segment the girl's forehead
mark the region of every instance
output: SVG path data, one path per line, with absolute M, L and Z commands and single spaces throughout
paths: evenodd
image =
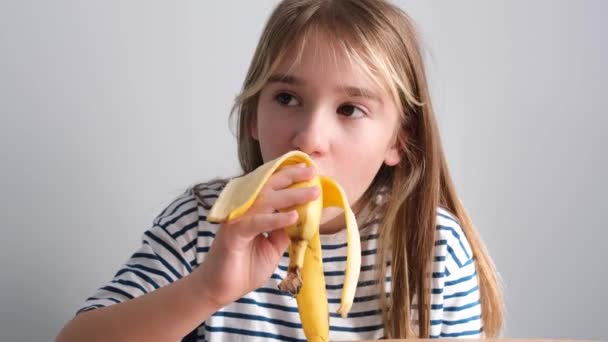
M 364 87 L 378 92 L 387 90 L 381 76 L 373 72 L 373 67 L 364 61 L 365 55 L 362 49 L 352 48 L 348 50 L 345 44 L 320 33 L 311 33 L 297 41 L 291 43 L 286 49 L 273 74 L 296 76 L 303 78 L 322 76 L 326 78 L 340 79 L 344 83 L 357 83 L 351 85 Z
M 327 64 L 332 65 L 344 66 L 351 58 L 350 54 L 346 51 L 344 44 L 317 30 L 313 30 L 312 32 L 301 36 L 297 39 L 289 43 L 285 49 L 285 53 L 282 59 L 282 65 L 287 64 L 297 65 L 301 63 L 313 63 L 323 65 Z

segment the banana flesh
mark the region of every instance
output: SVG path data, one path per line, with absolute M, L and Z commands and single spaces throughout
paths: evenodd
M 308 181 L 294 184 L 290 187 L 303 187 L 316 186 L 321 189 L 321 195 L 309 203 L 291 208 L 297 210 L 299 215 L 298 221 L 293 225 L 285 228 L 290 239 L 289 252 L 290 260 L 287 275 L 279 285 L 280 289 L 292 293 L 296 299 L 304 333 L 309 341 L 328 341 L 329 329 L 329 312 L 324 279 L 319 229 L 322 211 L 324 207 L 336 206 L 344 209 L 347 234 L 347 260 L 340 306 L 337 312 L 345 319 L 352 306 L 360 271 L 361 257 L 359 232 L 355 216 L 350 207 L 345 193 L 340 185 L 329 177 L 319 175 Z M 309 166 L 314 166 L 314 162 L 307 154 L 300 151 L 292 151 L 262 165 L 247 175 L 230 180 L 210 210 L 208 217 L 209 222 L 223 222 L 236 219 L 244 215 L 254 202 L 270 176 L 280 168 L 289 165 L 304 163 Z

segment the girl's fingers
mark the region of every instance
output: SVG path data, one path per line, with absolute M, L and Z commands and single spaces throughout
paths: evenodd
M 295 183 L 309 180 L 313 178 L 316 173 L 313 167 L 308 167 L 304 164 L 295 164 L 297 165 L 283 167 L 273 174 L 268 180 L 264 187 L 269 190 L 278 190 L 283 189 Z
M 247 238 L 252 239 L 258 235 L 267 232 L 277 230 L 296 223 L 298 218 L 298 213 L 294 210 L 284 212 L 253 214 L 246 217 L 238 222 L 238 227 L 234 227 L 240 234 Z
M 271 213 L 283 209 L 290 208 L 297 205 L 305 204 L 317 198 L 320 194 L 320 189 L 317 187 L 306 187 L 302 188 L 288 188 L 276 191 L 270 191 L 265 193 L 261 193 L 256 200 L 252 208 L 251 207 L 252 212 L 265 213 Z
M 314 187 L 296 188 L 290 188 L 272 192 L 268 196 L 268 204 L 276 210 L 286 209 L 294 206 L 299 205 L 305 204 L 311 201 L 316 199 L 320 194 L 320 189 L 315 186 Z
M 317 187 L 308 187 L 304 188 L 290 188 L 272 192 L 265 198 L 258 198 L 262 201 L 266 201 L 266 206 L 270 210 L 262 210 L 258 213 L 253 213 L 243 220 L 245 224 L 251 225 L 246 232 L 251 232 L 250 237 L 253 237 L 261 233 L 271 231 L 291 225 L 296 223 L 298 218 L 297 211 L 292 210 L 281 212 L 280 210 L 294 207 L 298 205 L 305 204 L 317 198 L 320 194 L 320 189 Z
M 252 239 L 261 233 L 274 231 L 296 223 L 298 218 L 298 214 L 295 210 L 280 212 L 281 210 L 307 203 L 317 198 L 320 194 L 320 189 L 316 187 L 294 188 L 287 188 L 292 184 L 312 179 L 315 175 L 315 171 L 313 167 L 308 167 L 304 164 L 297 164 L 284 167 L 280 169 L 271 176 L 247 214 L 240 219 L 230 224 L 233 232 L 245 238 Z

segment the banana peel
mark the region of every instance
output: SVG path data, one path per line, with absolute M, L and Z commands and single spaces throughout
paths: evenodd
M 345 273 L 340 305 L 337 311 L 343 318 L 347 317 L 353 303 L 360 271 L 361 259 L 361 250 L 359 232 L 355 216 L 350 207 L 345 193 L 341 186 L 329 177 L 318 175 L 311 180 L 294 184 L 290 187 L 303 187 L 316 186 L 320 188 L 321 194 L 317 199 L 295 207 L 299 215 L 298 221 L 293 225 L 285 228 L 291 242 L 288 248 L 290 260 L 287 275 L 279 285 L 280 289 L 289 292 L 295 296 L 303 329 L 308 341 L 328 341 L 329 331 L 329 312 L 323 271 L 322 254 L 319 232 L 320 221 L 323 208 L 333 206 L 343 208 L 344 212 L 347 232 L 347 256 Z M 269 177 L 280 168 L 290 165 L 304 163 L 308 166 L 315 166 L 314 162 L 306 153 L 299 151 L 291 151 L 262 165 L 247 175 L 230 180 L 219 196 L 208 214 L 208 221 L 219 223 L 238 219 L 252 206 Z

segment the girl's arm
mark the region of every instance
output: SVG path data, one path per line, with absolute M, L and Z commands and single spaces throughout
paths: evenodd
M 189 274 L 152 291 L 135 297 L 129 294 L 129 299 L 116 304 L 80 313 L 64 327 L 57 338 L 57 342 L 72 341 L 173 341 L 180 340 L 218 310 L 260 286 L 271 276 L 289 243 L 289 239 L 283 228 L 296 223 L 298 217 L 297 210 L 281 211 L 313 200 L 320 195 L 320 188 L 288 188 L 291 184 L 312 179 L 315 174 L 314 168 L 291 166 L 278 171 L 271 176 L 254 203 L 247 213 L 240 218 L 220 225 L 212 244 L 202 263 Z M 136 286 L 144 291 L 144 287 Z
M 119 304 L 80 313 L 63 328 L 56 340 L 57 342 L 78 341 L 178 341 L 186 335 L 215 312 L 221 308 L 220 304 L 215 302 L 206 289 L 205 274 L 199 274 L 195 272 L 175 282 L 147 294 Z

